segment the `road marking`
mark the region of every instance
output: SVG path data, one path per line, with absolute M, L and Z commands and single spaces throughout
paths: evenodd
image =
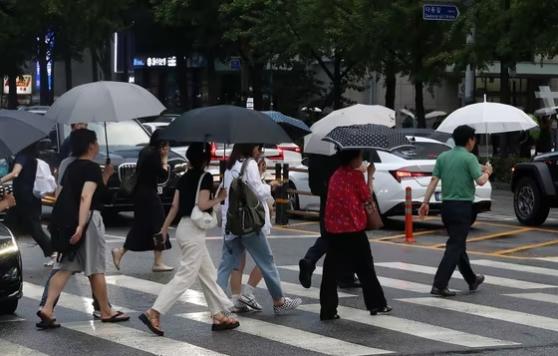
M 394 352 L 381 349 L 373 348 L 344 341 L 294 328 L 271 323 L 250 318 L 237 316 L 241 326 L 234 330 L 241 332 L 271 340 L 284 344 L 297 347 L 305 350 L 317 352 L 329 355 L 350 356 L 389 354 Z M 211 323 L 210 313 L 204 312 L 199 313 L 191 313 L 179 314 L 177 316 L 209 324 Z
M 107 284 L 125 288 L 144 293 L 151 294 L 156 296 L 159 295 L 164 284 L 134 277 L 123 275 L 111 275 L 106 277 Z M 179 297 L 180 302 L 201 306 L 207 306 L 203 293 L 192 289 L 189 289 Z
M 458 312 L 496 320 L 537 328 L 553 331 L 558 331 L 558 319 L 521 312 L 488 306 L 481 305 L 440 298 L 428 297 L 423 298 L 410 298 L 396 299 L 400 301 L 420 305 L 438 308 Z
M 306 235 L 310 235 L 315 236 L 317 233 L 314 231 L 312 231 L 301 229 L 292 228 L 279 226 L 276 225 L 271 228 L 273 229 L 283 231 L 289 231 L 301 233 Z
M 320 299 L 320 289 L 315 287 L 305 288 L 298 284 L 281 281 L 281 285 L 283 290 L 285 294 L 290 294 L 298 296 L 316 299 Z M 356 297 L 357 295 L 344 292 L 338 292 L 338 298 Z M 266 289 L 265 282 L 263 278 L 258 285 L 258 288 Z M 248 279 L 250 275 L 246 274 L 243 274 L 243 279 Z M 279 265 L 278 268 L 282 268 Z M 297 269 L 298 272 L 298 266 Z
M 544 242 L 529 244 L 522 245 L 514 248 L 507 249 L 496 251 L 493 253 L 496 255 L 503 255 L 520 252 L 537 248 L 546 247 L 558 244 L 558 239 L 553 240 Z
M 342 306 L 338 306 L 338 312 L 342 319 L 373 326 L 430 340 L 456 345 L 473 348 L 480 347 L 488 347 L 518 345 L 518 343 L 503 340 L 495 339 L 429 324 L 408 319 L 385 315 L 370 316 L 369 311 Z M 320 304 L 310 304 L 308 305 L 301 305 L 299 309 L 314 313 L 320 313 Z
M 17 344 L 11 342 L 0 338 L 0 350 L 2 350 L 2 354 L 6 355 L 25 356 L 48 356 L 48 355 L 33 349 Z
M 59 304 L 66 308 L 78 311 L 85 313 L 92 314 L 94 310 L 92 303 L 93 302 L 92 298 L 85 297 L 72 294 L 64 292 L 62 292 L 60 296 L 60 301 L 64 301 L 64 304 Z M 24 296 L 32 299 L 40 301 L 45 287 L 23 281 L 23 292 Z M 113 309 L 119 310 L 126 313 L 134 312 L 135 311 L 121 306 L 113 305 Z
M 520 228 L 522 229 L 518 229 L 491 234 L 478 236 L 479 237 L 469 238 L 467 239 L 467 243 L 472 242 L 484 241 L 487 240 L 499 238 L 503 238 L 512 237 L 518 234 L 519 234 L 531 231 L 531 229 L 529 228 Z M 429 245 L 436 248 L 441 248 L 446 246 L 446 243 L 441 243 L 439 244 Z
M 397 239 L 401 238 L 405 238 L 406 234 L 400 234 L 396 235 L 375 237 L 372 237 L 372 240 L 384 241 L 388 241 Z M 423 231 L 415 232 L 414 231 L 413 236 L 420 236 L 427 235 L 439 232 L 445 230 L 442 228 L 438 228 L 440 229 L 435 229 Z
M 378 280 L 379 280 L 382 287 L 386 287 L 419 293 L 430 293 L 432 286 L 430 285 L 419 283 L 403 280 L 384 277 L 378 276 Z M 279 268 L 292 271 L 298 271 L 300 266 L 292 265 L 288 265 L 286 266 L 279 266 Z M 313 274 L 319 275 L 323 275 L 323 269 L 321 266 L 317 266 Z
M 493 276 L 485 275 L 486 279 L 484 283 L 488 284 L 519 289 L 532 289 L 553 288 L 557 286 L 525 281 Z M 433 275 L 436 273 L 436 268 L 428 266 L 407 263 L 399 262 L 388 262 L 384 263 L 375 263 L 376 266 L 402 270 Z M 461 275 L 454 273 L 453 278 L 464 279 Z
M 470 264 L 488 267 L 492 267 L 506 270 L 522 272 L 551 276 L 555 277 L 558 276 L 558 270 L 555 269 L 533 266 L 504 262 L 489 260 L 472 260 Z
M 541 257 L 537 258 L 534 258 L 537 260 L 549 262 L 558 263 L 558 257 Z
M 82 333 L 130 347 L 134 349 L 159 355 L 171 356 L 180 355 L 198 355 L 215 356 L 226 355 L 216 352 L 181 341 L 159 336 L 132 328 L 114 324 L 89 321 L 84 322 L 72 322 L 63 324 L 63 327 Z
M 517 298 L 543 302 L 555 304 L 558 304 L 558 295 L 549 294 L 545 293 L 516 293 L 512 294 L 503 294 L 506 296 Z

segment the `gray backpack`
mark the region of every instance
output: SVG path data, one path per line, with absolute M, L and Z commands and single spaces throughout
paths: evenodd
M 246 167 L 249 161 L 247 159 L 242 166 L 239 177 L 233 180 L 228 193 L 229 205 L 227 213 L 227 218 L 226 233 L 241 236 L 259 232 L 265 223 L 265 210 L 263 206 L 256 195 L 248 185 L 243 180 Z

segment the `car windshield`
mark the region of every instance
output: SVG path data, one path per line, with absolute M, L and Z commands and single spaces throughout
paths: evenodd
M 106 124 L 109 147 L 113 149 L 126 149 L 134 147 L 143 146 L 148 144 L 150 140 L 149 136 L 137 121 L 123 121 L 121 122 L 110 122 Z M 88 128 L 96 133 L 100 147 L 106 147 L 106 143 L 104 125 L 103 123 L 89 123 Z M 68 125 L 65 129 L 65 136 L 69 135 L 70 129 Z
M 442 153 L 451 149 L 450 147 L 441 143 L 427 142 L 417 142 L 411 147 L 405 147 L 399 148 L 391 152 L 392 153 L 397 156 L 407 160 L 431 160 L 435 159 Z

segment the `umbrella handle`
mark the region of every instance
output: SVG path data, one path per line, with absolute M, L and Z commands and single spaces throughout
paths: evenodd
M 107 125 L 105 121 L 104 124 L 105 141 L 106 153 L 106 165 L 110 165 L 111 163 L 109 149 L 108 142 L 108 138 Z

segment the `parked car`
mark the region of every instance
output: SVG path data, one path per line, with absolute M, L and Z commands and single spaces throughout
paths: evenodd
M 443 152 L 452 149 L 448 145 L 432 139 L 417 136 L 408 138 L 414 143 L 413 148 L 401 148 L 388 152 L 378 150 L 379 162 L 375 163 L 376 169 L 374 187 L 374 196 L 377 202 L 380 213 L 384 217 L 400 215 L 404 215 L 405 209 L 405 187 L 412 187 L 413 212 L 417 213 L 426 192 L 427 187 L 430 182 L 436 158 Z M 483 186 L 477 186 L 474 203 L 476 214 L 491 209 L 491 198 L 492 186 L 488 183 Z M 319 210 L 319 197 L 294 194 L 290 198 L 290 206 L 296 210 Z M 290 189 L 306 192 L 310 191 L 308 184 L 308 173 L 303 171 L 305 167 L 300 167 L 301 171 L 290 172 Z M 441 183 L 431 198 L 430 212 L 434 214 L 439 213 L 441 206 Z
M 10 314 L 15 312 L 17 308 L 19 299 L 22 297 L 22 288 L 23 284 L 22 271 L 22 258 L 16 241 L 11 231 L 4 225 L 0 222 L 0 314 Z
M 50 107 L 48 106 L 43 106 L 37 105 L 35 106 L 22 106 L 18 107 L 18 110 L 28 111 L 29 112 L 40 115 L 45 115 L 47 111 L 48 111 Z
M 133 203 L 130 195 L 121 188 L 122 176 L 131 174 L 135 169 L 139 153 L 144 146 L 148 144 L 150 136 L 146 129 L 136 120 L 106 124 L 109 146 L 109 151 L 111 162 L 115 168 L 115 174 L 109 179 L 108 186 L 109 193 L 106 199 L 103 214 L 110 215 L 122 211 L 128 211 L 133 210 Z M 185 171 L 187 167 L 187 162 L 183 157 L 171 151 L 169 158 L 170 172 L 167 181 L 160 184 L 160 193 L 163 205 L 167 207 L 171 205 L 176 184 L 179 178 Z M 70 127 L 66 125 L 57 125 L 50 136 L 50 141 L 41 143 L 40 157 L 49 163 L 55 172 L 60 160 L 58 152 L 63 141 L 70 133 Z M 106 143 L 104 127 L 103 123 L 90 123 L 88 128 L 96 132 L 100 146 L 100 151 L 96 161 L 102 166 L 106 163 Z
M 516 217 L 521 224 L 532 226 L 537 226 L 543 224 L 546 220 L 549 214 L 551 208 L 558 207 L 558 152 L 553 152 L 534 157 L 531 161 L 517 164 L 513 169 L 511 184 L 511 189 L 514 195 L 514 208 Z

